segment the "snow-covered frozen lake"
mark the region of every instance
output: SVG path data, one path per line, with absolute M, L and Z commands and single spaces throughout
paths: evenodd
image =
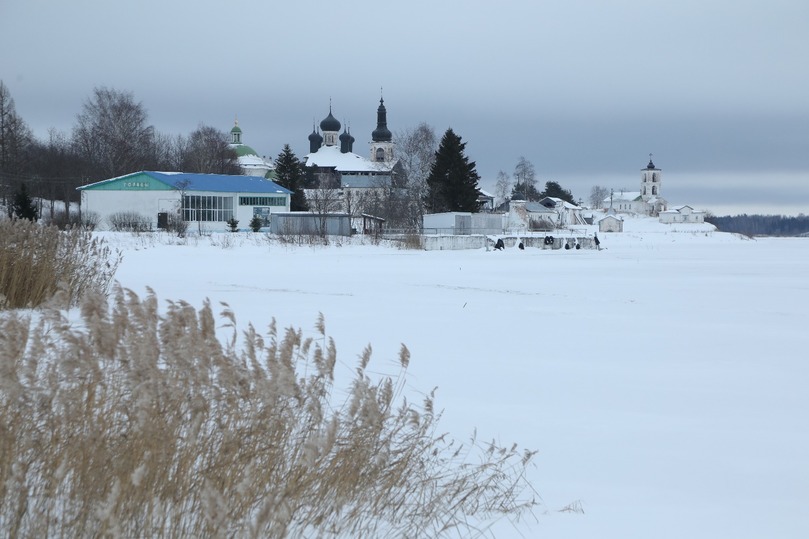
M 261 234 L 219 234 L 171 246 L 177 238 L 107 234 L 108 242 L 124 251 L 116 280 L 141 295 L 150 286 L 161 300 L 184 299 L 199 307 L 205 297 L 231 305 L 242 327 L 251 322 L 261 330 L 274 316 L 280 327 L 295 326 L 311 332 L 320 311 L 346 373 L 353 371 L 358 353 L 370 342 L 375 350 L 370 371 L 395 374 L 400 343 L 406 343 L 412 354 L 408 380 L 414 396 L 438 388 L 436 402 L 443 410 L 442 430 L 464 442 L 476 427 L 480 437 L 539 451 L 530 477 L 543 500 L 536 517 L 516 528 L 503 522 L 491 531 L 497 537 L 602 538 L 716 538 L 809 537 L 809 320 L 809 239 L 749 239 L 710 231 L 708 224 L 678 232 L 646 220 L 629 220 L 623 234 L 600 234 L 603 250 L 412 251 L 372 245 L 288 246 L 267 242 Z M 580 502 L 584 513 L 558 511 L 573 502 Z

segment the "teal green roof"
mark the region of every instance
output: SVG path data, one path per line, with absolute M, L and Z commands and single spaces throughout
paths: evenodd
M 166 190 L 171 190 L 175 189 L 172 184 L 167 183 L 160 178 L 155 177 L 146 172 L 137 172 L 131 174 L 102 181 L 79 187 L 78 190 L 101 190 L 124 191 L 143 191 Z
M 242 144 L 232 144 L 231 146 L 239 157 L 247 156 L 252 155 L 258 156 L 257 152 L 252 148 L 246 145 Z
M 79 190 L 151 191 L 158 190 L 176 190 L 182 187 L 187 191 L 202 191 L 247 193 L 292 194 L 289 190 L 267 179 L 256 176 L 186 173 L 170 173 L 146 171 L 142 171 L 79 187 Z

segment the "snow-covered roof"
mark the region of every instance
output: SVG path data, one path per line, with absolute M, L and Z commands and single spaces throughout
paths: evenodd
M 624 191 L 622 192 L 615 192 L 610 196 L 606 197 L 603 202 L 608 202 L 612 199 L 614 201 L 634 201 L 642 197 L 640 191 Z
M 547 207 L 543 205 L 538 202 L 525 202 L 525 208 L 528 212 L 533 213 L 541 213 L 556 214 L 556 211 Z
M 566 209 L 570 209 L 574 210 L 581 209 L 580 207 L 576 205 L 566 201 L 560 198 L 554 197 L 545 197 L 539 202 L 542 203 L 547 200 L 553 201 L 555 207 L 561 207 Z
M 245 155 L 238 158 L 239 165 L 244 167 L 247 166 L 258 166 L 266 168 L 270 167 L 270 163 L 268 163 L 265 159 L 254 154 L 250 155 Z
M 660 213 L 672 214 L 676 214 L 683 213 L 686 208 L 689 210 L 684 213 L 704 213 L 704 210 L 697 210 L 693 209 L 690 205 L 680 205 L 664 211 Z
M 321 146 L 317 152 L 307 154 L 304 159 L 306 167 L 318 167 L 333 168 L 339 172 L 370 172 L 381 173 L 390 172 L 394 164 L 393 162 L 374 162 L 364 157 L 354 153 L 342 153 L 338 146 Z

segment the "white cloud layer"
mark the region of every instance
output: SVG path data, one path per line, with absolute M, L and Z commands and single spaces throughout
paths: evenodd
M 169 134 L 189 134 L 200 122 L 228 130 L 237 114 L 247 143 L 265 155 L 276 156 L 285 142 L 304 155 L 312 122 L 327 116 L 330 98 L 337 118 L 350 125 L 360 150 L 375 126 L 375 111 L 381 88 L 388 108 L 389 128 L 395 132 L 427 121 L 440 134 L 450 126 L 468 142 L 467 150 L 487 184 L 501 169 L 510 173 L 521 155 L 534 162 L 540 177 L 597 174 L 635 174 L 650 151 L 661 157 L 659 165 L 669 173 L 723 173 L 730 193 L 741 194 L 733 180 L 739 172 L 784 171 L 799 181 L 809 179 L 809 69 L 809 5 L 804 1 L 686 1 L 650 4 L 639 0 L 600 1 L 412 2 L 389 4 L 361 0 L 350 2 L 223 2 L 179 0 L 112 4 L 98 0 L 58 3 L 35 0 L 5 0 L 0 8 L 0 76 L 16 101 L 18 112 L 42 138 L 50 127 L 69 132 L 82 105 L 97 85 L 130 91 L 145 105 L 156 128 Z M 783 193 L 793 207 L 806 201 L 789 199 L 798 186 L 788 186 Z M 585 199 L 589 186 L 570 186 Z M 756 213 L 757 196 L 744 201 Z

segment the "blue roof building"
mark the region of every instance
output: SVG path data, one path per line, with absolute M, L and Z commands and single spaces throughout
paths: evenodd
M 265 225 L 269 225 L 271 214 L 290 211 L 290 199 L 292 192 L 268 179 L 256 176 L 141 171 L 79 187 L 84 218 L 98 221 L 97 228 L 101 230 L 115 230 L 121 228 L 119 223 L 137 221 L 146 229 L 165 228 L 172 219 L 178 219 L 193 225 L 200 230 L 217 231 L 226 229 L 224 223 L 232 219 L 238 220 L 242 228 L 247 228 L 253 217 L 260 217 Z

